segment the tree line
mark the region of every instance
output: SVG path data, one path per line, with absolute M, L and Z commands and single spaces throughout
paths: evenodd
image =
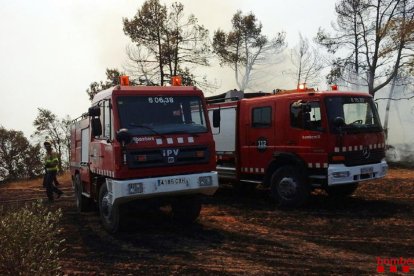
M 366 85 L 371 96 L 391 82 L 392 86 L 411 83 L 414 73 L 414 0 L 338 0 L 335 5 L 336 21 L 327 29 L 321 27 L 311 40 L 300 33 L 298 45 L 287 50 L 286 33 L 281 31 L 269 36 L 264 34 L 262 24 L 252 12 L 246 13 L 237 10 L 231 18 L 231 30 L 216 29 L 211 38 L 208 30 L 202 25 L 194 15 L 185 16 L 184 5 L 178 2 L 169 5 L 161 4 L 159 0 L 147 0 L 139 7 L 134 17 L 122 19 L 124 32 L 131 40 L 131 44 L 127 49 L 128 61 L 122 70 L 115 68 L 106 68 L 106 80 L 92 82 L 86 91 L 90 99 L 100 91 L 119 84 L 119 76 L 128 73 L 133 84 L 158 85 L 165 85 L 173 75 L 182 75 L 183 85 L 196 85 L 206 90 L 217 88 L 205 75 L 196 75 L 194 68 L 201 68 L 210 66 L 213 59 L 218 60 L 221 66 L 230 68 L 234 74 L 234 80 L 239 90 L 254 89 L 270 66 L 277 66 L 287 53 L 290 54 L 290 66 L 285 70 L 295 84 L 306 82 L 310 84 L 319 83 L 322 69 L 330 68 L 325 81 L 329 84 L 342 82 L 350 84 Z M 70 146 L 70 118 L 59 118 L 49 110 L 39 108 L 37 118 L 33 121 L 35 145 L 31 144 L 21 131 L 8 130 L 0 126 L 0 181 L 34 177 L 42 173 L 42 142 L 47 139 L 52 141 L 54 150 L 59 154 L 59 170 L 67 169 Z
M 411 79 L 414 73 L 413 65 L 414 33 L 414 0 L 338 0 L 335 6 L 336 20 L 328 31 L 321 26 L 311 41 L 299 33 L 299 43 L 289 51 L 285 38 L 286 34 L 282 31 L 270 36 L 263 34 L 262 25 L 254 14 L 238 11 L 231 17 L 232 28 L 226 31 L 221 29 L 215 30 L 211 39 L 208 30 L 200 24 L 194 15 L 185 16 L 183 4 L 177 2 L 169 5 L 162 5 L 159 0 L 146 0 L 133 18 L 123 18 L 123 32 L 130 38 L 132 43 L 127 49 L 128 61 L 123 70 L 113 69 L 106 69 L 107 81 L 92 82 L 87 90 L 90 99 L 99 91 L 118 84 L 118 76 L 126 73 L 131 76 L 135 83 L 150 85 L 164 85 L 173 75 L 181 75 L 185 85 L 197 85 L 204 89 L 217 88 L 203 76 L 196 76 L 193 69 L 211 65 L 212 59 L 217 59 L 221 65 L 231 68 L 234 73 L 234 80 L 239 90 L 253 89 L 258 86 L 258 81 L 271 66 L 276 66 L 284 57 L 280 53 L 290 52 L 290 64 L 284 72 L 289 75 L 295 84 L 303 83 L 316 84 L 321 80 L 322 69 L 330 68 L 325 81 L 329 84 L 342 82 L 350 84 L 365 85 L 372 95 L 394 80 Z
M 35 131 L 30 137 L 35 141 L 33 145 L 24 135 L 22 131 L 10 130 L 0 126 L 0 182 L 15 181 L 13 180 L 34 178 L 43 174 L 44 168 L 43 155 L 44 157 L 43 142 L 48 139 L 52 144 L 53 149 L 58 155 L 59 162 L 58 167 L 61 172 L 69 168 L 70 140 L 70 131 L 71 119 L 68 117 L 64 118 L 60 118 L 47 109 L 38 108 L 38 113 L 33 123 Z

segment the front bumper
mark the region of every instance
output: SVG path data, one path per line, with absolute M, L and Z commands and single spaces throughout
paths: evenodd
M 362 181 L 375 179 L 384 177 L 386 175 L 388 168 L 386 161 L 382 161 L 381 163 L 371 164 L 356 166 L 348 167 L 343 164 L 329 164 L 328 169 L 328 186 L 339 185 L 358 182 Z
M 111 204 L 119 204 L 143 198 L 147 198 L 165 196 L 170 196 L 196 194 L 213 195 L 218 188 L 218 179 L 217 172 L 206 172 L 208 173 L 191 174 L 162 177 L 138 179 L 118 180 L 106 178 L 106 183 Z

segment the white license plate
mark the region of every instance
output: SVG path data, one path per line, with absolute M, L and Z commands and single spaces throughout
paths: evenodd
M 185 178 L 167 178 L 169 179 L 164 179 L 158 180 L 158 186 L 163 185 L 176 185 L 183 184 L 188 185 L 188 180 Z
M 128 190 L 130 194 L 143 193 L 143 183 L 132 183 L 128 184 Z
M 373 173 L 374 170 L 373 167 L 363 167 L 365 168 L 361 168 L 361 174 L 369 174 Z

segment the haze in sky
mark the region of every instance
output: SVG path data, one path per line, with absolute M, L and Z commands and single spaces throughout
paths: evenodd
M 60 117 L 68 115 L 73 119 L 86 112 L 90 103 L 85 91 L 91 82 L 105 80 L 105 68 L 122 68 L 126 61 L 125 47 L 132 42 L 124 34 L 122 28 L 122 17 L 132 18 L 143 4 L 144 0 L 73 0 L 67 1 L 45 0 L 1 0 L 0 5 L 0 95 L 1 99 L 0 116 L 0 124 L 8 129 L 22 130 L 27 138 L 35 131 L 32 124 L 37 114 L 37 108 L 47 108 Z M 244 13 L 253 12 L 263 25 L 263 33 L 271 37 L 278 32 L 285 31 L 287 35 L 288 48 L 293 48 L 298 40 L 299 31 L 310 40 L 315 36 L 319 27 L 330 28 L 330 23 L 335 19 L 334 6 L 336 1 L 330 0 L 307 1 L 303 0 L 225 0 L 210 0 L 206 1 L 192 0 L 182 0 L 186 15 L 194 14 L 202 25 L 209 29 L 211 38 L 217 28 L 229 31 L 233 14 L 240 10 Z M 216 61 L 213 66 L 205 71 L 209 79 L 215 80 L 222 85 L 215 93 L 220 93 L 236 87 L 233 75 L 228 69 L 220 68 Z M 275 73 L 274 83 L 268 83 L 257 90 L 262 90 L 290 85 L 294 86 L 294 80 L 280 73 Z M 160 0 L 169 6 L 174 1 Z

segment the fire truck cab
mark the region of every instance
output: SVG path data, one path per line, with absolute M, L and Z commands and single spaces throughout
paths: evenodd
M 198 195 L 213 195 L 218 187 L 218 181 L 215 165 L 216 158 L 213 139 L 209 122 L 203 93 L 195 87 L 172 86 L 168 87 L 140 86 L 117 86 L 100 92 L 94 97 L 89 111 L 74 121 L 71 130 L 71 171 L 78 211 L 86 211 L 92 203 L 97 203 L 104 228 L 111 233 L 118 231 L 122 213 L 121 207 L 132 202 L 150 199 L 160 205 L 170 204 L 173 218 L 185 222 L 192 222 L 199 216 L 201 205 Z
M 213 124 L 213 135 L 216 143 L 217 159 L 217 169 L 220 178 L 230 180 L 244 188 L 260 184 L 269 188 L 273 197 L 283 206 L 298 206 L 304 204 L 308 198 L 312 189 L 320 188 L 326 190 L 331 196 L 344 196 L 352 194 L 357 187 L 359 182 L 384 177 L 388 168 L 385 159 L 385 147 L 384 134 L 373 98 L 368 93 L 329 91 L 319 92 L 307 89 L 268 93 L 245 93 L 237 91 L 230 91 L 220 95 L 207 98 L 210 119 Z

